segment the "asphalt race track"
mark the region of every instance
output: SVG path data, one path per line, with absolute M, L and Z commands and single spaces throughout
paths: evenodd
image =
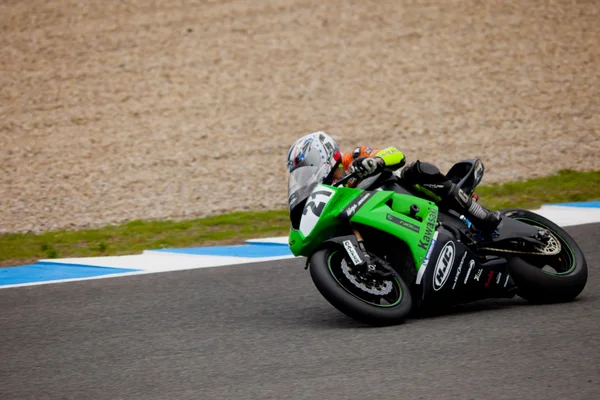
M 585 252 L 590 274 L 587 286 L 577 301 L 568 304 L 533 306 L 520 299 L 482 302 L 456 308 L 451 314 L 410 321 L 398 327 L 372 328 L 355 323 L 330 306 L 318 293 L 303 266 L 303 259 L 146 275 L 15 288 L 0 290 L 0 399 L 412 399 L 600 399 L 600 247 L 600 223 L 568 228 Z

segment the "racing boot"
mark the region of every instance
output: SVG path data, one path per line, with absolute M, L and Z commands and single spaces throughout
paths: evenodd
M 491 234 L 495 231 L 502 220 L 502 214 L 498 211 L 491 211 L 486 209 L 480 205 L 470 196 L 454 184 L 452 184 L 448 193 L 447 199 L 449 200 L 457 211 L 462 210 L 466 218 L 470 220 L 480 232 Z
M 493 233 L 501 221 L 502 217 L 498 211 L 494 212 L 488 210 L 484 208 L 443 174 L 433 164 L 417 161 L 406 166 L 401 172 L 401 176 L 403 180 L 436 201 L 445 205 L 449 208 L 462 213 L 475 225 L 477 229 L 484 233 Z

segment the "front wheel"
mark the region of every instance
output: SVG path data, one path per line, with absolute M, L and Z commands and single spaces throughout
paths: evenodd
M 362 271 L 353 264 L 343 249 L 332 247 L 317 251 L 310 259 L 310 272 L 312 280 L 319 291 L 333 306 L 346 315 L 358 321 L 377 326 L 400 324 L 409 314 L 412 306 L 412 300 L 409 288 L 397 272 L 393 271 L 389 277 L 376 277 Z
M 518 288 L 518 295 L 532 302 L 539 303 L 551 303 L 571 301 L 579 295 L 586 285 L 587 279 L 587 264 L 583 253 L 573 238 L 563 229 L 549 220 L 530 211 L 519 209 L 508 209 L 500 211 L 504 216 L 513 219 L 547 230 L 559 244 L 552 246 L 560 250 L 557 254 L 545 255 L 522 255 L 515 257 L 509 262 L 510 274 Z

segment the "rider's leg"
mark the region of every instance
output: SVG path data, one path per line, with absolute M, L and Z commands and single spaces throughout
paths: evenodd
M 499 224 L 501 220 L 501 215 L 498 211 L 494 212 L 488 210 L 484 208 L 476 202 L 466 193 L 459 188 L 453 183 L 432 164 L 417 161 L 408 165 L 402 170 L 401 175 L 404 180 L 434 200 L 450 208 L 465 214 L 475 225 L 479 229 L 486 231 L 493 231 Z

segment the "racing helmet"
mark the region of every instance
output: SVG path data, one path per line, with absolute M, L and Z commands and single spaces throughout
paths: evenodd
M 287 168 L 290 173 L 295 169 L 304 166 L 318 167 L 321 172 L 322 181 L 320 182 L 327 184 L 331 183 L 335 169 L 340 163 L 342 158 L 339 147 L 332 137 L 322 131 L 318 131 L 306 135 L 300 138 L 293 143 L 288 152 L 287 161 Z

